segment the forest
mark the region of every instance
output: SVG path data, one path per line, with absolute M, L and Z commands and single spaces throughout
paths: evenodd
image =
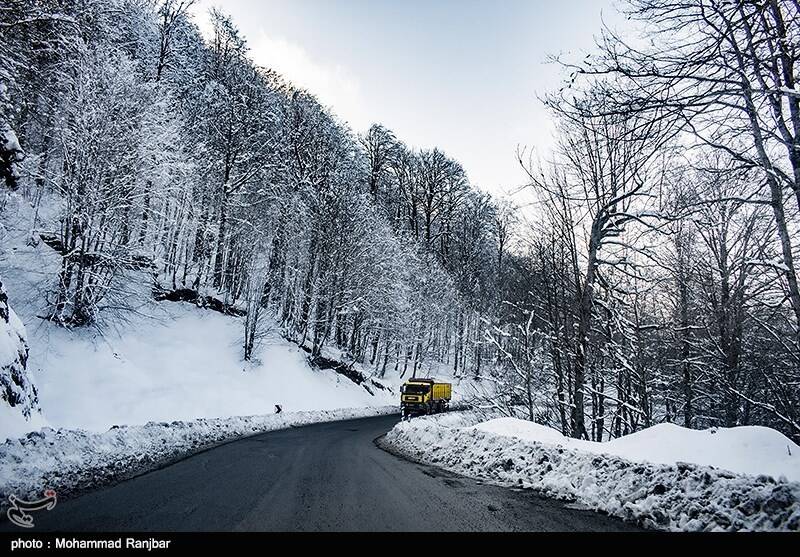
M 67 328 L 118 326 L 147 297 L 153 300 L 190 300 L 242 318 L 241 357 L 256 358 L 267 321 L 278 323 L 284 337 L 306 348 L 312 361 L 332 345 L 379 376 L 412 376 L 434 365 L 477 382 L 473 405 L 549 425 L 572 437 L 603 442 L 666 421 L 693 428 L 765 425 L 800 440 L 800 293 L 796 261 L 800 252 L 800 8 L 798 0 L 626 0 L 620 7 L 640 31 L 634 37 L 599 28 L 593 52 L 552 58 L 564 70 L 563 88 L 541 94 L 556 126 L 556 148 L 546 154 L 522 149 L 516 155 L 529 180 L 523 189 L 533 203 L 514 196 L 498 199 L 472 185 L 463 166 L 440 149 L 412 147 L 381 124 L 354 131 L 313 95 L 251 60 L 246 40 L 224 12 L 211 10 L 212 32 L 205 37 L 192 18 L 192 0 L 6 0 L 0 8 L 0 210 L 8 195 L 19 195 L 36 207 L 45 199 L 58 198 L 58 227 L 34 220 L 29 242 L 46 244 L 61 255 L 61 267 L 48 293 L 46 320 Z M 4 401 L 36 405 L 20 360 L 0 376 Z M 8 323 L 15 285 L 0 286 L 0 317 Z M 150 279 L 144 290 L 138 279 L 144 271 Z

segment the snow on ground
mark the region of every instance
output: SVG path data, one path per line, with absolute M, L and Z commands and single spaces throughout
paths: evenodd
M 44 323 L 30 334 L 31 354 L 28 365 L 37 381 L 44 418 L 54 427 L 75 428 L 102 431 L 114 425 L 141 424 L 151 421 L 189 420 L 201 417 L 224 417 L 273 413 L 276 403 L 286 411 L 316 410 L 393 404 L 396 398 L 388 392 L 376 390 L 373 397 L 361 386 L 332 371 L 311 369 L 302 349 L 274 334 L 269 338 L 258 355 L 260 361 L 252 364 L 242 361 L 239 345 L 242 329 L 241 320 L 183 303 L 164 302 L 158 308 L 158 317 L 137 319 L 120 332 L 109 332 L 102 336 L 92 330 L 67 330 Z M 0 434 L 16 434 L 2 424 Z
M 54 199 L 43 203 L 35 223 L 33 208 L 19 195 L 11 194 L 0 217 L 0 274 L 8 288 L 10 301 L 26 326 L 30 350 L 28 369 L 38 389 L 42 413 L 27 421 L 19 414 L 0 407 L 0 440 L 17 437 L 45 426 L 103 431 L 112 426 L 142 424 L 149 422 L 270 414 L 279 403 L 285 412 L 398 404 L 396 392 L 373 389 L 374 394 L 333 371 L 311 369 L 301 348 L 283 339 L 275 330 L 266 338 L 253 363 L 242 362 L 243 320 L 188 304 L 150 301 L 145 274 L 138 281 L 140 303 L 134 312 L 122 316 L 127 320 L 109 324 L 102 332 L 88 328 L 67 330 L 42 319 L 47 295 L 57 274 L 60 256 L 43 242 L 29 242 L 33 230 L 48 230 L 58 211 Z
M 659 424 L 633 434 L 602 443 L 569 438 L 554 429 L 527 421 L 511 418 L 499 418 L 474 426 L 478 430 L 529 441 L 558 445 L 580 451 L 617 456 L 631 461 L 673 465 L 683 462 L 718 468 L 737 473 L 756 475 L 764 474 L 777 478 L 784 477 L 792 481 L 800 481 L 800 447 L 781 433 L 770 428 L 755 426 L 693 430 L 669 423 Z
M 45 489 L 54 489 L 60 498 L 68 497 L 125 479 L 166 465 L 185 456 L 233 439 L 265 432 L 316 423 L 359 418 L 397 413 L 396 406 L 378 408 L 359 408 L 287 413 L 219 419 L 202 419 L 186 422 L 154 422 L 141 426 L 126 426 L 116 427 L 102 433 L 92 433 L 88 431 L 44 428 L 19 439 L 10 439 L 0 445 L 0 509 L 8 505 L 8 495 L 13 494 L 23 499 L 40 497 Z
M 789 465 L 783 469 L 782 477 L 736 473 L 711 467 L 703 463 L 671 462 L 673 457 L 697 455 L 699 459 L 708 459 L 709 452 L 699 449 L 700 438 L 669 428 L 658 428 L 621 439 L 615 449 L 619 454 L 595 450 L 564 440 L 557 431 L 534 424 L 521 424 L 516 420 L 495 420 L 483 423 L 485 417 L 471 412 L 460 412 L 401 422 L 386 435 L 384 445 L 411 458 L 465 475 L 488 480 L 503 485 L 534 489 L 547 496 L 574 501 L 593 509 L 656 529 L 681 531 L 800 530 L 800 483 L 786 479 L 795 476 Z M 726 442 L 746 445 L 753 450 L 777 450 L 778 435 L 764 433 L 763 428 L 743 428 L 745 432 L 736 432 L 737 428 L 724 433 L 715 443 L 720 446 Z M 653 450 L 656 457 L 670 463 L 634 462 L 631 458 L 643 459 L 643 453 L 658 444 L 663 434 L 663 446 Z M 721 455 L 735 466 L 744 462 L 743 450 L 731 449 Z M 755 466 L 770 459 L 769 455 L 751 455 Z M 686 449 L 674 448 L 681 438 L 688 439 Z
M 166 302 L 154 309 L 154 317 L 138 318 L 123 331 L 109 331 L 102 335 L 93 330 L 68 330 L 43 322 L 29 329 L 30 354 L 28 369 L 36 379 L 43 414 L 28 422 L 15 415 L 0 423 L 0 439 L 20 436 L 45 424 L 54 427 L 103 431 L 114 425 L 143 424 L 149 421 L 189 420 L 202 417 L 224 417 L 273 413 L 276 403 L 286 411 L 327 410 L 338 408 L 380 406 L 396 403 L 394 393 L 374 389 L 374 396 L 358 385 L 333 371 L 311 369 L 306 360 L 306 355 L 299 347 L 274 335 L 267 339 L 256 363 L 242 362 L 238 345 L 242 330 L 240 320 L 187 304 Z
M 34 431 L 50 425 L 39 412 L 33 412 L 29 419 L 25 418 L 19 410 L 11 407 L 3 401 L 0 405 L 0 442 L 5 439 L 19 437 L 30 431 Z

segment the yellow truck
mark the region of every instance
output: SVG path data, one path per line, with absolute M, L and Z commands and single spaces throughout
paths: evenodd
M 434 414 L 446 411 L 450 402 L 452 393 L 452 387 L 450 383 L 437 382 L 433 379 L 426 379 L 412 378 L 401 386 L 401 406 L 403 419 L 414 415 Z

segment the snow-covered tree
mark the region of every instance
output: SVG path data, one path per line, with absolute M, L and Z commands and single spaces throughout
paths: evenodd
M 30 418 L 31 414 L 39 409 L 38 394 L 34 383 L 27 369 L 28 349 L 26 332 L 23 324 L 9 304 L 8 295 L 4 284 L 0 278 L 0 397 L 2 403 L 20 411 L 25 418 Z

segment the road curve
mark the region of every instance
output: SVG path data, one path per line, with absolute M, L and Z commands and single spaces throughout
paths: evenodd
M 453 531 L 629 531 L 637 528 L 615 519 L 521 491 L 484 484 L 398 458 L 378 448 L 373 441 L 397 423 L 398 417 L 380 417 L 315 425 L 272 432 L 232 442 L 194 456 L 167 467 L 75 499 L 58 503 L 53 511 L 36 513 L 34 531 Z

